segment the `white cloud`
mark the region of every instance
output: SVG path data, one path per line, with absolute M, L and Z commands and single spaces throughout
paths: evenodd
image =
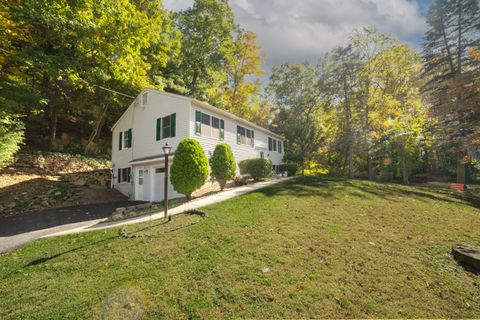
M 420 37 L 425 29 L 425 21 L 420 12 L 420 8 L 417 2 L 412 0 L 231 0 L 231 4 L 235 14 L 236 20 L 244 29 L 255 32 L 258 36 L 258 40 L 266 56 L 266 64 L 265 69 L 270 70 L 273 66 L 286 62 L 302 61 L 307 60 L 315 61 L 324 53 L 339 45 L 345 44 L 353 29 L 365 26 L 371 26 L 382 32 L 390 33 L 402 40 L 411 41 Z M 192 4 L 193 0 L 165 0 L 165 8 L 177 10 L 186 8 Z

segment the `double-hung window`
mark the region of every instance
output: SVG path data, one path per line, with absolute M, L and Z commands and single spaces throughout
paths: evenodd
M 130 148 L 132 147 L 132 129 L 129 129 L 123 132 L 121 130 L 119 133 L 119 146 L 118 144 L 119 150 Z
M 277 140 L 269 137 L 268 139 L 268 143 L 269 151 L 277 151 L 277 145 L 281 150 L 281 144 L 279 140 L 277 143 Z
M 247 139 L 246 143 L 250 145 L 250 146 L 254 146 L 254 131 L 249 129 L 246 129 L 246 135 Z
M 201 131 L 203 136 L 207 136 L 210 137 L 212 132 L 211 131 L 211 119 L 210 115 L 203 113 L 201 115 Z
M 156 140 L 159 141 L 159 140 L 171 137 L 175 137 L 176 133 L 176 113 L 164 117 L 156 119 Z
M 246 129 L 243 127 L 237 125 L 237 144 L 245 144 L 246 142 Z
M 131 172 L 131 168 L 119 168 L 117 174 L 117 179 L 118 183 L 122 183 L 126 182 L 129 183 L 130 181 Z
M 211 133 L 212 137 L 219 137 L 220 129 L 220 119 L 217 118 L 212 116 L 211 121 L 212 119 L 212 123 L 211 128 L 212 126 Z

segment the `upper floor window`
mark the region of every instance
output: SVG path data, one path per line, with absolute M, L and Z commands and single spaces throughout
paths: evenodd
M 156 140 L 159 141 L 159 140 L 171 137 L 175 137 L 176 133 L 176 113 L 172 114 L 162 118 L 158 118 L 156 121 Z
M 276 141 L 278 140 L 269 137 L 268 139 L 268 143 L 269 151 L 277 151 L 277 146 L 278 148 L 278 152 L 282 153 L 281 152 L 282 146 L 281 141 Z
M 210 137 L 217 137 L 221 140 L 224 140 L 224 120 L 218 118 L 201 112 L 199 111 L 195 111 L 195 134 L 198 135 Z
M 254 146 L 254 131 L 237 125 L 237 144 L 247 144 L 253 146 Z
M 119 146 L 118 144 L 119 150 L 130 148 L 132 147 L 132 130 L 131 128 L 123 132 L 121 130 L 119 133 Z

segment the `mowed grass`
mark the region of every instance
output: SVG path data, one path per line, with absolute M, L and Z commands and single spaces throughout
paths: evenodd
M 202 209 L 209 216 L 203 221 L 194 216 L 180 215 L 170 225 L 160 221 L 130 226 L 125 229 L 134 238 L 124 238 L 114 229 L 40 240 L 16 251 L 0 257 L 0 319 L 26 319 L 148 318 L 300 318 L 379 317 L 480 318 L 480 278 L 458 266 L 450 254 L 451 247 L 458 243 L 480 246 L 480 210 L 474 207 L 474 200 L 438 187 L 406 186 L 358 181 L 327 180 L 318 178 L 298 178 Z

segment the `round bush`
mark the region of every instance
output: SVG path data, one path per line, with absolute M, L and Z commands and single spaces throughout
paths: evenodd
M 172 165 L 170 172 L 171 180 L 174 190 L 187 196 L 187 199 L 191 199 L 191 194 L 205 184 L 208 178 L 208 161 L 200 144 L 197 140 L 190 138 L 184 138 L 179 144 L 175 152 Z
M 242 174 L 249 174 L 255 181 L 259 181 L 259 180 L 267 177 L 271 174 L 272 170 L 272 164 L 271 160 L 267 159 L 259 158 L 254 158 L 252 159 L 248 159 L 244 160 L 239 163 L 240 170 Z
M 222 190 L 223 190 L 227 181 L 233 179 L 236 174 L 236 162 L 231 148 L 228 144 L 222 143 L 216 145 L 214 152 L 209 161 L 210 163 L 211 173 L 211 177 L 218 181 Z
M 287 175 L 290 176 L 295 176 L 297 172 L 298 168 L 297 164 L 292 163 L 289 163 L 285 164 L 281 164 L 279 165 L 279 169 L 280 173 L 288 172 L 287 173 Z

